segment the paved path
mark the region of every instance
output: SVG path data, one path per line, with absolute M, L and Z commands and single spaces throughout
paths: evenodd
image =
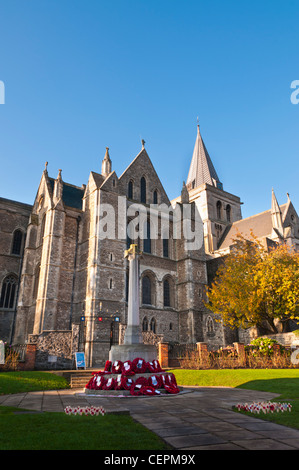
M 14 406 L 28 410 L 43 411 L 57 411 L 62 412 L 67 405 L 74 406 L 102 405 L 107 412 L 129 413 L 133 418 L 158 435 L 175 449 L 182 450 L 289 450 L 299 449 L 299 430 L 292 429 L 256 418 L 235 413 L 231 408 L 233 404 L 260 401 L 266 401 L 279 396 L 271 393 L 260 392 L 231 388 L 196 387 L 191 389 L 184 388 L 184 392 L 180 395 L 170 395 L 163 397 L 130 397 L 122 398 L 85 395 L 83 389 L 24 393 L 0 396 L 0 405 L 7 406 Z

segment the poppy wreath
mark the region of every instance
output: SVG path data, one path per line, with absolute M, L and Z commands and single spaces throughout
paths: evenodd
M 160 395 L 161 393 L 160 391 L 155 389 L 154 387 L 148 386 L 144 386 L 143 388 L 142 386 L 141 393 L 143 395 Z
M 112 369 L 111 369 L 113 374 L 117 374 L 121 373 L 123 365 L 123 362 L 118 360 L 119 361 L 115 361 L 112 365 Z
M 134 383 L 136 382 L 133 382 L 130 388 L 130 394 L 135 396 L 142 395 L 142 391 L 143 385 L 141 383 L 137 384 Z
M 135 373 L 145 373 L 148 367 L 148 364 L 144 359 L 140 358 L 135 358 L 132 362 L 133 369 Z
M 104 390 L 110 390 L 115 388 L 115 379 L 111 378 L 109 378 L 109 380 L 108 378 L 102 388 Z
M 105 366 L 104 371 L 106 372 L 110 372 L 111 370 L 111 361 L 107 360 L 105 364 Z
M 122 375 L 121 378 L 121 389 L 128 390 L 130 390 L 131 387 L 133 383 L 134 383 L 132 379 L 124 375 Z
M 148 379 L 144 377 L 140 377 L 136 379 L 135 384 L 136 385 L 142 384 L 140 385 L 144 386 L 148 386 L 149 385 L 148 380 Z
M 103 386 L 106 382 L 106 380 L 103 375 L 94 375 L 90 380 L 86 386 L 87 389 L 97 390 L 102 389 Z
M 165 384 L 164 387 L 164 388 L 168 393 L 173 394 L 179 393 L 179 388 L 175 385 L 169 385 Z
M 95 389 L 96 381 L 96 376 L 94 375 L 88 382 L 85 387 L 85 388 L 90 389 Z
M 135 373 L 135 371 L 133 369 L 133 365 L 131 361 L 129 360 L 125 362 L 124 361 L 123 366 L 121 372 L 122 374 L 127 376 L 134 375 Z
M 147 364 L 149 372 L 154 372 L 152 373 L 159 372 L 163 372 L 163 370 L 162 370 L 158 360 L 153 360 L 155 361 L 149 362 Z
M 102 388 L 103 384 L 107 381 L 106 380 L 102 375 L 95 374 L 90 380 L 86 386 L 87 389 L 97 390 Z
M 161 376 L 162 382 L 162 383 L 165 387 L 165 385 L 171 386 L 173 385 L 175 386 L 177 385 L 176 380 L 174 374 L 164 374 Z
M 115 380 L 114 385 L 114 389 L 117 390 L 121 390 L 123 389 L 122 382 L 122 376 L 118 375 L 118 376 Z
M 149 386 L 154 388 L 155 389 L 162 388 L 162 381 L 161 377 L 156 375 L 151 375 L 148 380 L 148 384 Z

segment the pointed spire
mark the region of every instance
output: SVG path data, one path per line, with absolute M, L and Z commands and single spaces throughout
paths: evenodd
M 183 180 L 183 184 L 181 192 L 181 203 L 183 204 L 185 204 L 189 203 L 189 194 L 185 183 Z
M 102 175 L 106 177 L 111 173 L 112 168 L 112 164 L 109 153 L 109 149 L 110 148 L 106 147 L 106 152 L 104 158 L 102 162 Z
M 197 187 L 204 183 L 207 183 L 220 189 L 223 189 L 222 184 L 219 179 L 210 157 L 201 136 L 199 125 L 197 123 L 197 135 L 192 158 L 187 180 L 186 184 L 189 190 Z
M 54 182 L 53 199 L 56 207 L 58 203 L 62 201 L 63 189 L 63 182 L 61 174 L 62 170 L 60 169 L 59 169 L 57 178 L 56 179 Z
M 283 233 L 282 216 L 280 208 L 273 189 L 272 187 L 272 199 L 271 210 L 272 224 L 273 228 L 278 230 L 281 235 Z

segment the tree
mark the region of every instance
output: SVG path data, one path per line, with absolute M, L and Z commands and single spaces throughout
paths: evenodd
M 254 326 L 267 330 L 272 333 L 278 333 L 277 322 L 279 321 L 285 326 L 290 319 L 299 321 L 299 254 L 285 244 L 280 244 L 267 251 L 252 234 L 252 239 L 248 240 L 238 233 L 233 249 L 224 259 L 211 286 L 207 292 L 208 301 L 206 307 L 214 312 L 223 323 L 233 328 L 239 327 L 246 328 Z

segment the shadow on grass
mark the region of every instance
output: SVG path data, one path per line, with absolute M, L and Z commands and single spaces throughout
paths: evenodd
M 262 380 L 264 379 L 248 381 L 236 387 L 237 388 L 252 390 L 262 391 L 279 394 L 281 399 L 299 399 L 299 378 L 279 378 L 275 379 L 270 379 Z

